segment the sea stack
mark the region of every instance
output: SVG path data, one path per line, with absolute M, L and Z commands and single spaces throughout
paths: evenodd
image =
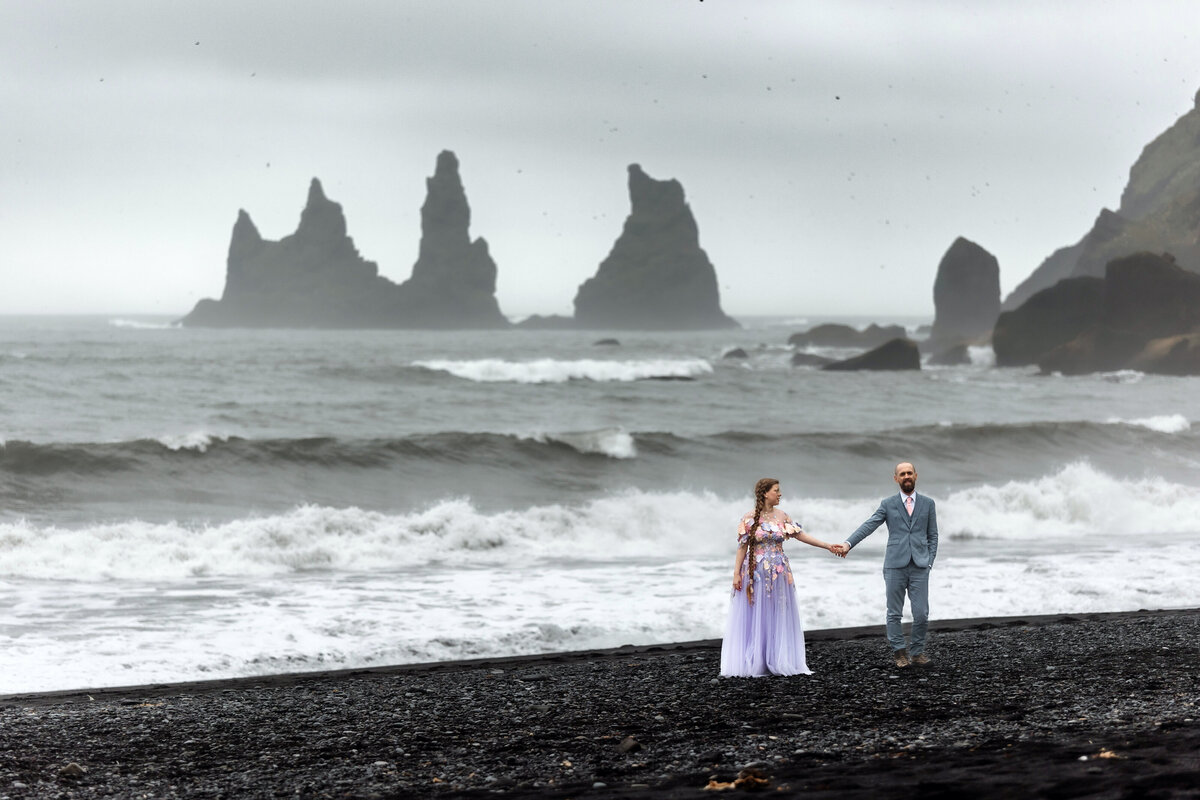
M 421 238 L 417 260 L 413 266 L 411 278 L 399 287 L 403 298 L 403 314 L 407 326 L 425 328 L 490 328 L 507 327 L 509 323 L 501 313 L 495 295 L 497 268 L 489 253 L 487 242 L 482 237 L 471 241 L 469 233 L 470 211 L 459 173 L 459 163 L 453 151 L 443 151 L 438 155 L 434 175 L 427 179 L 427 197 L 421 209 Z
M 622 232 L 595 275 L 580 286 L 574 301 L 576 326 L 586 328 L 666 330 L 675 329 L 704 329 L 737 327 L 737 323 L 721 311 L 715 269 L 700 246 L 697 226 L 678 180 L 656 180 L 648 176 L 636 163 L 628 167 L 631 210 Z
M 958 345 L 987 339 L 1000 312 L 1000 291 L 999 266 L 995 257 L 976 243 L 960 237 L 954 241 L 940 261 L 933 289 L 935 309 L 935 319 L 926 347 L 927 351 L 935 353 Z
M 313 178 L 297 232 L 277 241 L 264 240 L 245 210 L 239 212 L 229 246 L 225 289 L 220 300 L 203 299 L 182 321 L 185 326 L 206 327 L 397 328 L 499 328 L 509 326 L 495 299 L 496 268 L 483 239 L 469 240 L 470 214 L 454 154 L 447 150 L 439 155 L 434 176 L 427 180 L 427 198 L 422 209 L 422 237 L 412 277 L 400 286 L 379 275 L 376 263 L 362 259 L 349 236 L 341 205 L 326 198 L 319 179 Z
M 202 327 L 352 327 L 378 324 L 377 309 L 360 307 L 355 298 L 378 298 L 390 283 L 378 275 L 377 264 L 362 258 L 348 234 L 341 206 L 326 197 L 319 179 L 312 179 L 306 204 L 296 232 L 278 241 L 263 240 L 246 210 L 240 210 L 232 232 L 227 260 L 226 281 L 221 300 L 202 299 L 182 321 L 184 325 Z

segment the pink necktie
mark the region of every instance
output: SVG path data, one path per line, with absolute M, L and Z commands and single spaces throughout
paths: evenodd
M 905 501 L 906 509 L 909 516 L 911 516 L 913 512 L 913 496 L 906 496 Z

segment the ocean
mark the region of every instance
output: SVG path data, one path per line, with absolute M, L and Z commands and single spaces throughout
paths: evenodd
M 752 507 L 751 486 L 764 475 L 781 480 L 784 509 L 820 539 L 842 541 L 891 491 L 894 462 L 914 460 L 921 491 L 937 500 L 942 542 L 931 582 L 932 618 L 1196 607 L 1200 599 L 1200 380 L 1122 372 L 1077 377 L 1039 376 L 1034 368 L 996 369 L 987 348 L 973 349 L 971 364 L 905 373 L 846 373 L 791 366 L 787 336 L 826 319 L 742 318 L 743 330 L 707 332 L 502 331 L 492 332 L 192 330 L 153 317 L 0 317 L 0 694 L 535 653 L 720 637 L 729 600 L 737 519 Z M 843 560 L 796 542 L 788 546 L 807 629 L 883 623 L 882 529 Z M 747 350 L 746 360 L 722 357 L 735 346 Z

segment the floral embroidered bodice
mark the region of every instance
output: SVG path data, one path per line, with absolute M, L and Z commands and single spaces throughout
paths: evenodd
M 781 577 L 785 577 L 789 585 L 795 585 L 789 562 L 782 545 L 786 539 L 795 537 L 803 531 L 802 526 L 794 521 L 784 512 L 776 511 L 771 514 L 762 516 L 758 527 L 754 533 L 754 544 L 748 550 L 755 565 L 757 576 L 770 594 L 775 581 Z M 754 516 L 752 512 L 745 515 L 740 521 L 738 531 L 738 540 L 739 546 L 748 542 L 750 528 L 753 526 Z M 743 577 L 748 573 L 747 567 L 743 566 Z

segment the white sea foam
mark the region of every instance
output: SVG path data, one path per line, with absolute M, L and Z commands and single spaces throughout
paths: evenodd
M 1191 423 L 1186 417 L 1180 414 L 1171 414 L 1126 420 L 1114 417 L 1105 421 L 1109 424 L 1124 424 L 1134 426 L 1143 427 L 1157 432 L 1170 434 L 1186 432 L 1191 429 Z
M 159 322 L 153 322 L 142 320 L 133 320 L 121 318 L 109 319 L 109 324 L 114 327 L 131 329 L 148 330 L 163 330 L 180 328 L 179 324 L 173 321 Z
M 1107 382 L 1122 384 L 1131 384 L 1140 382 L 1146 377 L 1145 373 L 1135 370 L 1124 369 L 1112 372 L 1100 373 L 1099 378 Z M 1060 373 L 1056 373 L 1061 377 Z
M 726 539 L 720 555 L 697 557 L 682 546 L 670 557 L 580 562 L 568 542 L 561 542 L 557 557 L 523 558 L 519 568 L 482 569 L 448 555 L 442 562 L 421 567 L 366 573 L 306 572 L 241 580 L 224 578 L 117 582 L 0 580 L 0 605 L 9 612 L 0 628 L 0 694 L 507 655 L 719 637 L 728 606 L 732 540 Z M 942 546 L 930 588 L 933 619 L 1200 606 L 1200 536 L 1194 535 L 1120 547 L 1084 537 L 1077 547 L 994 548 L 994 543 L 946 541 Z M 796 542 L 788 545 L 806 630 L 880 623 L 883 611 L 880 547 L 868 548 L 870 539 L 843 561 Z
M 712 364 L 702 359 L 601 360 L 597 359 L 563 360 L 555 359 L 541 359 L 529 361 L 514 361 L 499 359 L 480 359 L 476 360 L 416 360 L 412 365 L 431 370 L 446 372 L 457 377 L 477 382 L 558 383 L 574 380 L 587 380 L 605 382 L 633 381 L 654 378 L 688 378 L 713 372 Z
M 423 512 L 401 515 L 316 507 L 213 527 L 127 523 L 71 530 L 14 523 L 0 526 L 0 604 L 8 613 L 0 628 L 0 694 L 556 651 L 718 637 L 727 610 L 736 521 L 747 502 L 705 494 L 629 492 L 572 507 L 546 506 L 496 513 L 481 512 L 465 500 L 446 500 Z M 931 593 L 934 619 L 1200 606 L 1200 490 L 1159 480 L 1123 481 L 1080 463 L 1037 479 L 968 489 L 937 497 L 942 538 Z M 883 604 L 879 565 L 887 535 L 880 530 L 842 560 L 797 542 L 788 545 L 806 629 L 879 623 Z M 818 538 L 838 542 L 871 513 L 879 499 L 784 498 L 784 507 Z
M 433 562 L 493 566 L 566 549 L 579 558 L 665 555 L 684 545 L 697 553 L 722 549 L 744 503 L 722 501 L 710 495 L 628 492 L 573 507 L 552 505 L 494 513 L 481 512 L 465 499 L 443 500 L 425 511 L 391 515 L 355 508 L 301 507 L 286 514 L 238 520 L 220 525 L 200 526 L 175 522 L 163 524 L 135 520 L 73 529 L 35 525 L 25 521 L 0 525 L 0 576 L 52 579 L 64 578 L 169 580 L 200 576 L 256 576 L 320 570 L 378 570 L 421 566 Z
M 207 451 L 208 447 L 216 441 L 224 442 L 228 440 L 228 436 L 213 434 L 202 431 L 196 431 L 184 434 L 171 434 L 158 437 L 157 441 L 172 451 L 187 450 L 194 450 L 202 453 Z
M 609 428 L 593 431 L 571 432 L 548 434 L 538 434 L 524 438 L 540 442 L 557 442 L 568 445 L 580 453 L 604 455 L 616 459 L 631 459 L 637 456 L 636 444 L 632 435 L 618 428 Z
M 1119 479 L 1104 473 L 1081 461 L 1065 467 L 1057 473 L 1031 481 L 1014 481 L 1000 486 L 986 485 L 952 493 L 938 504 L 939 521 L 946 519 L 946 531 L 950 536 L 1014 540 L 1054 537 L 1139 537 L 1200 531 L 1196 515 L 1200 514 L 1200 489 L 1169 482 L 1161 478 Z
M 981 346 L 968 346 L 967 352 L 971 365 L 977 367 L 994 367 L 996 360 L 993 348 L 989 345 L 983 345 Z
M 16 522 L 0 525 L 0 576 L 46 579 L 171 580 L 210 576 L 271 576 L 315 570 L 366 571 L 457 565 L 473 568 L 501 568 L 530 559 L 568 553 L 574 559 L 673 558 L 682 553 L 704 558 L 728 551 L 739 515 L 746 511 L 746 501 L 707 494 L 627 491 L 577 505 L 547 505 L 497 512 L 483 512 L 466 499 L 446 499 L 425 510 L 406 514 L 387 514 L 359 509 L 304 506 L 285 514 L 241 519 L 218 525 L 125 521 L 73 529 Z M 941 535 L 947 540 L 990 540 L 1022 543 L 1039 538 L 1063 542 L 1106 541 L 1124 547 L 1132 539 L 1200 531 L 1200 490 L 1161 479 L 1121 480 L 1079 462 L 1036 480 L 973 487 L 937 497 Z M 845 537 L 875 509 L 879 498 L 838 499 L 801 497 L 794 501 L 786 497 L 783 507 L 817 536 Z M 883 535 L 865 541 L 867 549 L 882 548 Z

